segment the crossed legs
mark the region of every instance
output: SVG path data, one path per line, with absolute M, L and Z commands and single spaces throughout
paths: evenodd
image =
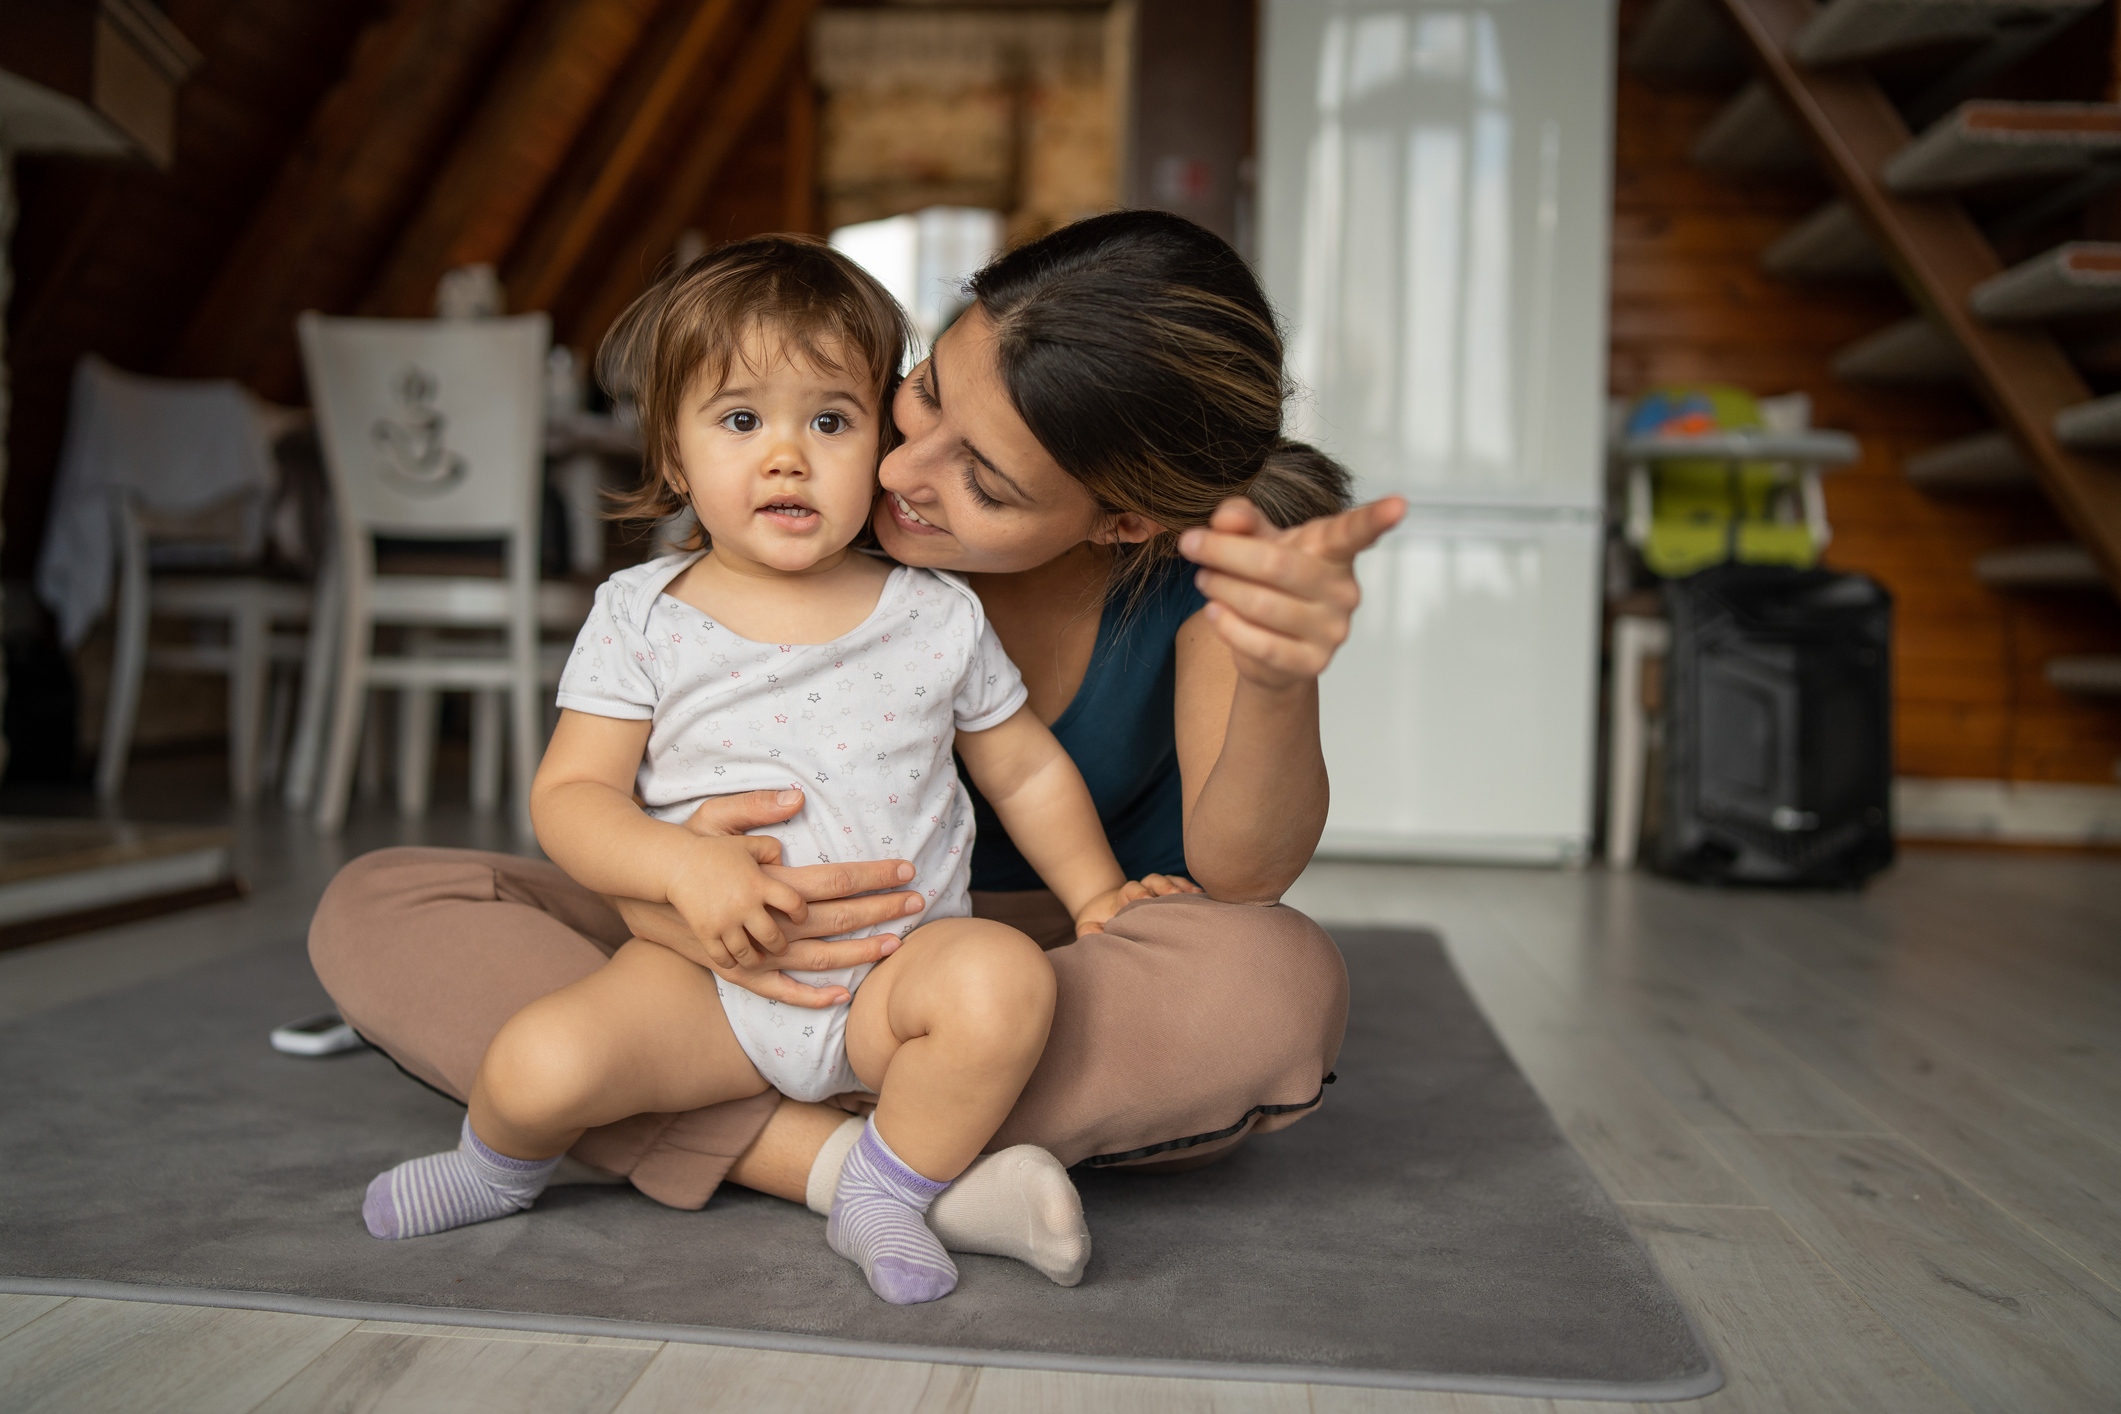
M 921 1218 L 934 1198 L 973 1161 L 1011 1108 L 1042 1053 L 1056 999 L 1052 969 L 1035 943 L 1014 929 L 978 919 L 952 919 L 919 928 L 859 988 L 848 1019 L 849 1061 L 864 1084 L 880 1094 L 878 1109 L 844 1171 L 827 1230 L 832 1246 L 862 1267 L 874 1290 L 894 1303 L 934 1299 L 955 1287 L 956 1269 Z M 637 1114 L 682 1112 L 760 1094 L 768 1087 L 729 1028 L 711 972 L 654 943 L 634 938 L 598 970 L 527 1005 L 502 1026 L 479 1065 L 458 1149 L 399 1165 L 371 1183 L 363 1215 L 378 1237 L 412 1236 L 505 1215 L 531 1206 L 564 1153 L 589 1129 Z

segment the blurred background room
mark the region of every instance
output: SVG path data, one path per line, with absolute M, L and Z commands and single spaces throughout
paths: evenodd
M 1162 207 L 1215 230 L 1254 264 L 1286 325 L 1289 429 L 1348 463 L 1360 497 L 1405 496 L 1409 517 L 1358 563 L 1366 601 L 1319 691 L 1333 802 L 1320 854 L 1286 901 L 1337 927 L 1433 926 L 1518 1064 L 1694 1308 L 1731 1374 L 1730 1408 L 2105 1408 L 2117 1386 L 2121 1097 L 2121 52 L 2112 0 L 0 0 L 0 640 L 0 1024 L 302 936 L 332 873 L 365 850 L 421 843 L 529 853 L 527 786 L 551 726 L 558 669 L 603 576 L 677 544 L 685 527 L 611 522 L 604 494 L 639 475 L 632 409 L 591 375 L 600 337 L 658 275 L 736 237 L 787 230 L 829 239 L 879 276 L 931 342 L 964 307 L 963 280 L 995 253 L 1099 211 Z

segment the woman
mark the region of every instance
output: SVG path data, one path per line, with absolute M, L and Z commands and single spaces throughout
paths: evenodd
M 1307 864 L 1326 819 L 1327 782 L 1318 736 L 1316 679 L 1343 638 L 1358 597 L 1351 561 L 1404 513 L 1396 500 L 1342 513 L 1345 476 L 1325 457 L 1281 440 L 1281 344 L 1254 276 L 1221 239 L 1168 213 L 1126 212 L 1082 221 L 998 259 L 973 280 L 974 302 L 900 388 L 892 412 L 905 441 L 884 460 L 874 526 L 885 551 L 902 562 L 967 574 L 1044 719 L 1083 770 L 1120 863 L 1153 892 L 1080 941 L 993 818 L 982 811 L 973 867 L 976 911 L 1014 924 L 1049 945 L 1060 994 L 1046 1053 L 991 1149 L 1035 1143 L 1068 1165 L 1192 1166 L 1314 1109 L 1339 1048 L 1348 1003 L 1345 969 L 1325 932 L 1276 900 Z M 394 848 L 349 863 L 322 899 L 310 936 L 314 966 L 346 1018 L 417 1079 L 462 1098 L 498 1026 L 526 1003 L 596 970 L 629 935 L 651 938 L 704 965 L 716 965 L 667 904 L 597 898 L 543 862 L 466 851 Z M 673 1206 L 700 1207 L 724 1178 L 799 1202 L 846 1112 L 769 1095 L 679 1115 L 645 1115 L 588 1133 L 573 1154 Z M 896 862 L 783 870 L 810 906 L 783 922 L 787 948 L 715 968 L 725 979 L 791 1005 L 820 1005 L 823 997 L 782 974 L 877 961 L 882 939 L 814 940 L 909 915 L 920 895 L 901 892 Z M 794 791 L 710 800 L 690 824 L 703 835 L 731 835 L 771 825 L 801 808 Z

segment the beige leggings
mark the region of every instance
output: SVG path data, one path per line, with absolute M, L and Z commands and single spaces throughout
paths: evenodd
M 1319 1104 L 1344 1034 L 1349 988 L 1340 954 L 1323 929 L 1293 909 L 1223 904 L 1196 894 L 1133 903 L 1103 933 L 1073 942 L 1067 917 L 1050 894 L 973 894 L 976 913 L 1020 928 L 1048 948 L 1059 986 L 1056 1014 L 1043 1059 L 988 1150 L 1032 1142 L 1068 1164 L 1141 1165 L 1207 1159 L 1249 1136 L 1292 1124 Z M 326 889 L 312 924 L 309 949 L 317 974 L 347 1021 L 410 1073 L 460 1100 L 466 1096 L 488 1044 L 515 1011 L 599 968 L 630 935 L 618 914 L 550 863 L 477 851 L 403 847 L 377 851 L 350 862 Z M 570 1152 L 672 1207 L 700 1208 L 761 1131 L 779 1100 L 771 1093 L 679 1114 L 641 1115 L 587 1132 Z

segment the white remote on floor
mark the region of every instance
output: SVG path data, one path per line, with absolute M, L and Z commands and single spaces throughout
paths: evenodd
M 275 1050 L 288 1054 L 312 1057 L 329 1055 L 361 1047 L 366 1043 L 336 1012 L 328 1012 L 279 1027 L 271 1031 L 270 1042 Z

